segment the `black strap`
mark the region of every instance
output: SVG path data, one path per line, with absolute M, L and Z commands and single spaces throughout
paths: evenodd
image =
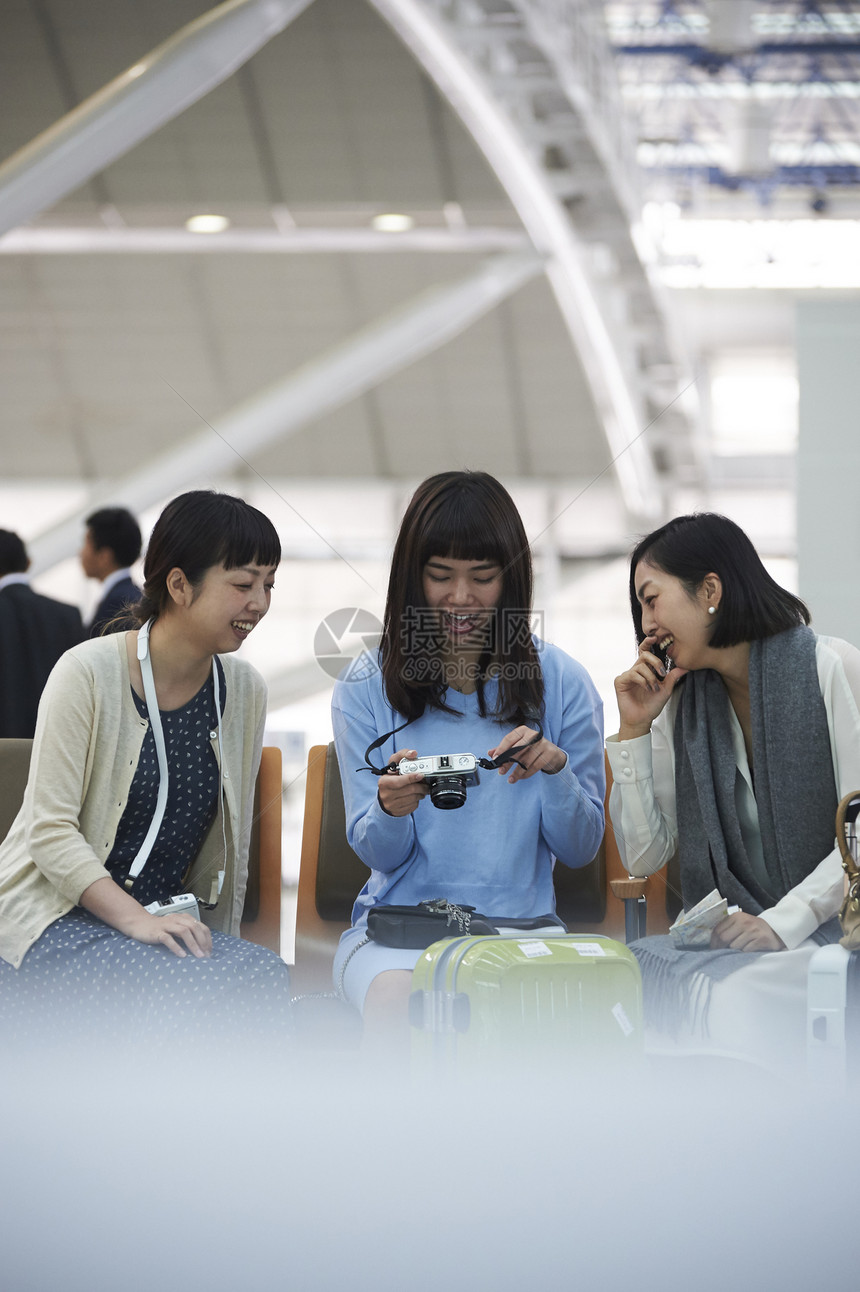
M 479 766 L 487 770 L 495 770 L 511 761 L 519 763 L 515 755 L 522 753 L 530 746 L 542 739 L 543 735 L 542 726 L 538 720 L 538 731 L 527 741 L 522 744 L 513 747 L 505 751 L 494 759 L 478 758 L 477 761 Z
M 375 767 L 370 761 L 370 756 L 373 751 L 383 745 L 387 740 L 410 724 L 411 720 L 407 720 L 406 722 L 397 727 L 373 741 L 367 748 L 365 754 L 365 758 L 366 766 L 356 769 L 357 771 L 368 770 L 378 776 L 389 773 L 394 764 L 389 764 L 384 767 L 380 768 Z
M 494 759 L 476 758 L 477 765 L 486 770 L 495 770 L 509 762 L 518 762 L 516 755 L 522 753 L 529 747 L 543 738 L 542 724 L 536 718 L 538 729 L 528 741 L 505 751 Z M 373 751 L 383 745 L 387 740 L 410 724 L 409 720 L 378 738 L 369 745 L 365 753 L 365 759 L 366 765 L 355 771 L 367 770 L 378 776 L 386 774 L 393 769 L 394 764 L 389 764 L 384 767 L 378 768 L 371 763 L 370 756 Z

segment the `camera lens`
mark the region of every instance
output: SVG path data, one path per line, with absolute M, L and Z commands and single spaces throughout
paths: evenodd
M 430 789 L 430 796 L 432 804 L 440 809 L 449 810 L 461 807 L 466 802 L 466 785 L 465 778 L 460 776 L 451 776 L 435 780 Z

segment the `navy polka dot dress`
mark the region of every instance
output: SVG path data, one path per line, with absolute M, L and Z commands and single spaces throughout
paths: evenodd
M 212 953 L 209 958 L 178 957 L 165 948 L 136 942 L 79 906 L 49 926 L 26 954 L 19 970 L 0 960 L 0 1022 L 6 1038 L 38 1032 L 46 1026 L 69 1034 L 87 1026 L 156 1034 L 209 1037 L 223 1033 L 284 1036 L 291 1030 L 288 966 L 271 951 L 214 930 Z M 211 678 L 187 705 L 161 714 L 169 772 L 169 790 L 165 815 L 146 865 L 134 882 L 131 894 L 144 905 L 185 891 L 182 883 L 217 813 L 220 774 L 210 735 L 218 725 Z M 122 885 L 154 814 L 160 776 L 152 729 L 148 730 L 106 869 Z M 224 675 L 219 663 L 222 712 L 226 704 Z M 133 693 L 140 714 L 146 716 L 146 703 Z
M 209 681 L 184 708 L 160 713 L 170 778 L 165 816 L 144 868 L 133 883 L 132 894 L 143 906 L 183 891 L 183 878 L 199 850 L 218 808 L 219 773 L 210 733 L 216 729 L 217 721 L 212 685 Z M 153 733 L 148 728 L 126 806 L 106 866 L 113 878 L 122 886 L 147 832 L 155 812 L 160 777 Z M 133 692 L 134 701 L 142 717 L 147 715 L 146 703 Z

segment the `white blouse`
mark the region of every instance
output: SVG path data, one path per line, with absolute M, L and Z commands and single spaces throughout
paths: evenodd
M 623 742 L 611 735 L 605 744 L 614 781 L 608 807 L 621 857 L 630 875 L 643 876 L 659 871 L 676 851 L 678 834 L 675 791 L 674 720 L 681 693 L 676 691 L 655 721 L 650 734 Z M 841 639 L 817 637 L 816 658 L 820 687 L 826 710 L 838 798 L 860 789 L 860 651 Z M 804 880 L 761 914 L 790 950 L 798 946 L 841 907 L 844 890 L 842 864 L 836 846 Z M 732 731 L 738 772 L 735 793 L 739 822 L 750 861 L 767 888 L 756 801 L 740 723 L 731 709 Z

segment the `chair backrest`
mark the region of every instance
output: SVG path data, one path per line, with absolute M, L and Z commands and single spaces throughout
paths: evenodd
M 32 739 L 24 739 L 2 738 L 0 742 L 0 840 L 6 837 L 21 807 L 28 777 L 32 744 Z
M 331 744 L 312 747 L 309 753 L 296 917 L 294 983 L 300 992 L 328 991 L 332 988 L 331 969 L 333 956 L 341 933 L 349 926 L 353 905 L 370 872 L 347 843 L 344 803 L 335 747 Z
M 312 747 L 309 756 L 296 920 L 294 981 L 302 992 L 331 990 L 331 964 L 340 935 L 349 924 L 353 903 L 370 872 L 347 844 L 342 791 L 334 743 Z M 611 893 L 610 880 L 627 876 L 618 851 L 611 825 L 607 827 L 598 855 L 586 866 L 575 870 L 559 864 L 555 866 L 554 880 L 558 913 L 573 931 L 600 933 L 623 941 L 625 925 L 624 904 Z M 664 932 L 668 925 L 660 898 L 649 907 L 649 932 Z M 648 883 L 652 885 L 661 878 L 655 875 Z
M 570 926 L 577 925 L 602 926 L 607 918 L 606 842 L 604 837 L 595 856 L 589 864 L 580 868 L 573 869 L 557 863 L 554 869 L 553 878 L 557 914 Z
M 254 818 L 249 856 L 249 875 L 241 932 L 244 938 L 279 953 L 281 918 L 281 850 L 282 764 L 280 748 L 266 747 L 263 752 L 256 788 Z M 0 839 L 4 839 L 21 807 L 28 777 L 32 744 L 31 739 L 0 739 Z
M 268 745 L 263 750 L 255 790 L 254 810 L 248 862 L 248 880 L 240 931 L 243 938 L 280 954 L 281 945 L 282 871 L 282 812 L 283 778 L 281 749 Z

